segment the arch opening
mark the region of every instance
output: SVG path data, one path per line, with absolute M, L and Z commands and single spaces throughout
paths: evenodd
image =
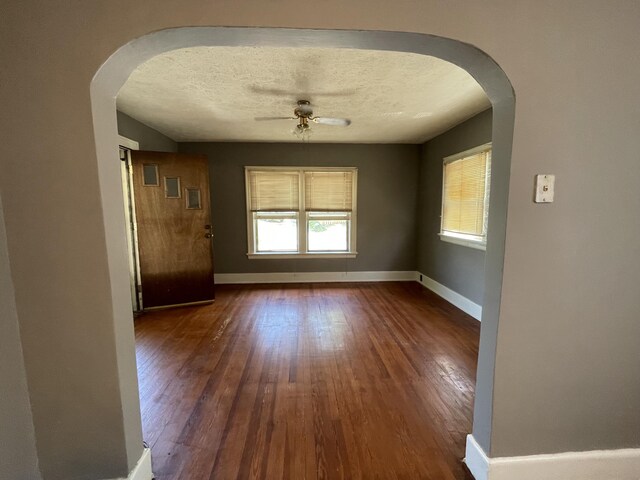
M 509 80 L 497 64 L 486 54 L 473 46 L 454 40 L 424 34 L 397 32 L 287 29 L 279 28 L 182 27 L 158 31 L 134 40 L 118 50 L 100 67 L 91 84 L 91 100 L 109 269 L 121 395 L 123 409 L 128 462 L 130 470 L 139 458 L 142 443 L 140 414 L 135 363 L 135 354 L 128 277 L 128 263 L 119 165 L 113 159 L 118 140 L 116 113 L 116 96 L 135 68 L 157 55 L 182 48 L 205 46 L 245 46 L 342 48 L 404 52 L 433 56 L 457 65 L 468 72 L 482 87 L 490 100 L 493 111 L 491 197 L 484 277 L 485 288 L 474 407 L 473 436 L 486 453 L 491 451 L 491 427 L 495 356 L 501 297 L 509 181 L 514 122 L 515 96 Z

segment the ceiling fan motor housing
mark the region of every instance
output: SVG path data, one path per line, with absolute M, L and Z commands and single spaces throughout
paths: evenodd
M 299 100 L 297 103 L 298 107 L 294 111 L 295 115 L 300 118 L 308 118 L 312 116 L 313 111 L 309 101 L 307 100 Z

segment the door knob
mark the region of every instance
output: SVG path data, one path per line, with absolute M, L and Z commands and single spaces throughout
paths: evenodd
M 212 238 L 213 236 L 213 234 L 209 233 L 207 233 L 203 236 L 206 238 Z

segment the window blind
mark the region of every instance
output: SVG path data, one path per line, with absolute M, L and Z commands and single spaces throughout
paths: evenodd
M 299 211 L 299 172 L 275 171 L 254 171 L 249 171 L 249 200 L 251 211 Z
M 304 175 L 305 187 L 305 211 L 352 211 L 353 207 L 353 171 L 306 171 Z
M 456 233 L 484 236 L 486 231 L 485 218 L 485 205 L 488 201 L 488 192 L 485 188 L 489 183 L 491 151 L 489 150 L 444 164 L 443 220 L 442 226 L 443 230 Z

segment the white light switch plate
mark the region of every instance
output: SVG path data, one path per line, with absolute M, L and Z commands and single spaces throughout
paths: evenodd
M 554 191 L 555 175 L 547 174 L 541 174 L 535 176 L 535 203 L 552 203 L 554 199 Z

